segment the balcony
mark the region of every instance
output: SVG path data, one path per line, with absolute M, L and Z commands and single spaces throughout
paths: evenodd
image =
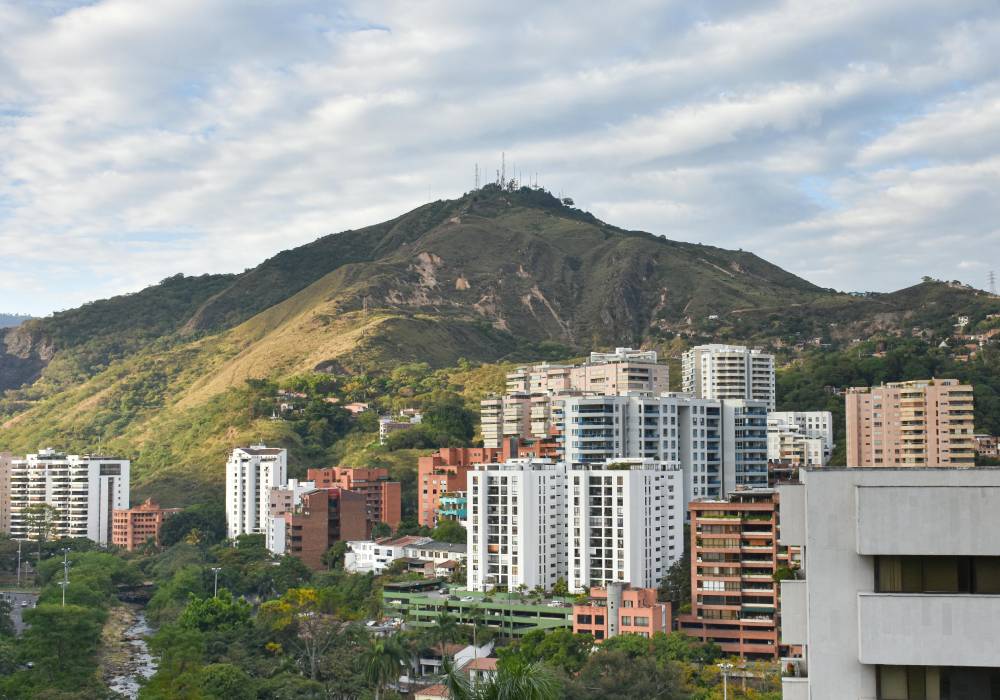
M 859 660 L 865 664 L 935 666 L 969 666 L 1000 667 L 1000 647 L 996 643 L 996 631 L 1000 625 L 1000 595 L 936 594 L 903 594 L 859 593 L 858 598 L 859 632 Z

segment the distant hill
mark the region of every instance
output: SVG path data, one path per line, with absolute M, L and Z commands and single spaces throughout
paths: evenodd
M 275 425 L 246 425 L 238 416 L 239 389 L 250 378 L 280 379 L 304 372 L 322 371 L 341 375 L 385 372 L 404 362 L 421 361 L 435 367 L 455 366 L 459 361 L 488 362 L 574 355 L 618 345 L 676 347 L 709 339 L 750 342 L 787 350 L 804 343 L 844 344 L 876 332 L 907 334 L 913 327 L 946 328 L 956 312 L 977 317 L 1000 310 L 998 299 L 972 290 L 930 281 L 892 294 L 858 297 L 822 289 L 750 253 L 674 241 L 647 233 L 615 228 L 537 189 L 504 190 L 492 185 L 454 200 L 433 202 L 380 225 L 331 235 L 282 253 L 239 275 L 174 276 L 137 294 L 116 297 L 0 331 L 0 390 L 9 390 L 0 405 L 0 446 L 22 452 L 46 444 L 80 450 L 97 443 L 136 459 L 135 480 L 144 491 L 183 483 L 194 494 L 198 484 L 218 483 L 227 445 L 274 433 Z
M 22 314 L 0 313 L 0 328 L 15 327 L 32 318 L 31 316 Z

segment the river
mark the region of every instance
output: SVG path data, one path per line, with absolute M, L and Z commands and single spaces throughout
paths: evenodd
M 153 632 L 148 624 L 143 610 L 129 607 L 133 612 L 131 623 L 121 635 L 120 643 L 124 653 L 122 663 L 116 666 L 116 675 L 112 675 L 107 681 L 110 689 L 131 700 L 135 700 L 138 696 L 142 680 L 149 679 L 156 672 L 156 661 L 150 654 L 145 637 Z

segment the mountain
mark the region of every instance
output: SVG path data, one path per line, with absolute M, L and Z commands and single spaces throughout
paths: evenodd
M 0 332 L 0 388 L 9 390 L 0 404 L 0 446 L 22 452 L 47 445 L 86 450 L 98 443 L 135 459 L 139 490 L 218 483 L 227 446 L 256 437 L 295 442 L 281 424 L 246 420 L 248 396 L 239 393 L 249 379 L 281 379 L 317 370 L 339 376 L 377 373 L 414 360 L 445 368 L 464 360 L 486 362 L 580 355 L 593 348 L 717 339 L 789 346 L 815 339 L 836 344 L 875 330 L 900 334 L 914 326 L 946 326 L 956 312 L 981 316 L 1000 309 L 995 297 L 934 281 L 892 294 L 858 297 L 820 288 L 749 253 L 674 241 L 647 233 L 616 228 L 537 189 L 504 190 L 491 185 L 455 200 L 432 202 L 385 223 L 331 235 L 281 253 L 242 274 L 171 278 L 138 293 L 100 301 Z

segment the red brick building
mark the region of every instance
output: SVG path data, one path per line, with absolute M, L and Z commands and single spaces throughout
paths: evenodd
M 129 509 L 114 509 L 112 517 L 112 544 L 131 551 L 151 540 L 159 546 L 159 535 L 162 524 L 165 519 L 181 510 L 177 508 L 162 508 L 150 499 L 148 499 L 140 505 Z
M 672 625 L 672 610 L 669 602 L 661 603 L 657 601 L 657 590 L 650 588 L 632 588 L 626 583 L 612 583 L 606 588 L 593 587 L 590 591 L 590 602 L 573 606 L 573 633 L 590 633 L 598 643 L 619 634 L 635 634 L 648 638 L 657 632 L 670 632 Z
M 501 461 L 505 459 L 506 450 L 494 448 L 440 448 L 436 454 L 419 458 L 417 487 L 418 497 L 418 521 L 420 525 L 434 528 L 437 524 L 437 512 L 441 504 L 440 499 L 443 494 L 467 490 L 467 474 L 473 465 Z
M 325 569 L 321 558 L 335 542 L 343 540 L 364 540 L 370 538 L 372 524 L 368 517 L 366 499 L 364 494 L 340 488 L 329 488 L 311 491 L 302 495 L 300 504 L 291 511 L 284 514 L 286 530 L 286 553 L 299 558 L 309 567 L 316 570 Z
M 401 519 L 401 482 L 390 480 L 388 469 L 382 468 L 364 468 L 330 467 L 332 468 L 312 469 L 307 470 L 307 480 L 315 482 L 316 488 L 321 489 L 337 487 L 363 494 L 366 498 L 368 517 L 372 524 L 383 522 L 391 526 L 394 530 L 399 526 Z
M 789 566 L 792 560 L 787 549 L 778 544 L 779 526 L 779 504 L 777 492 L 769 489 L 749 489 L 731 493 L 728 501 L 692 501 L 689 505 L 691 544 L 691 577 L 692 613 L 679 617 L 679 629 L 690 635 L 719 644 L 725 653 L 751 659 L 776 659 L 780 657 L 780 636 L 779 585 L 774 578 L 779 568 Z

